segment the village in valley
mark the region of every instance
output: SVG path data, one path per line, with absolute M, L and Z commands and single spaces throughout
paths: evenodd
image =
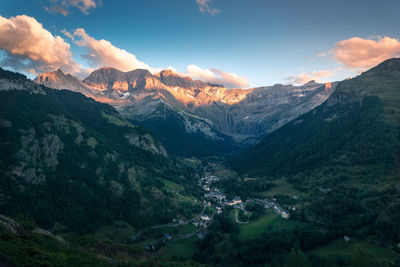
M 243 210 L 246 215 L 247 212 L 244 207 L 244 204 L 253 203 L 264 205 L 265 209 L 272 208 L 279 215 L 283 217 L 281 218 L 287 219 L 290 217 L 290 213 L 282 208 L 278 203 L 276 199 L 259 199 L 251 198 L 244 200 L 237 196 L 230 200 L 216 187 L 212 185 L 222 179 L 214 175 L 208 175 L 200 178 L 198 185 L 202 187 L 205 192 L 204 197 L 204 202 L 205 206 L 213 207 L 216 211 L 216 214 L 220 214 L 225 207 L 230 206 L 234 208 L 234 209 Z M 206 220 L 210 222 L 212 218 L 207 217 Z
M 237 196 L 230 199 L 215 185 L 222 179 L 215 175 L 206 175 L 199 178 L 198 185 L 204 191 L 203 208 L 199 214 L 189 221 L 174 219 L 173 222 L 167 225 L 154 226 L 150 229 L 156 229 L 165 226 L 172 227 L 176 227 L 184 225 L 192 225 L 195 227 L 195 231 L 189 234 L 174 235 L 166 233 L 158 240 L 152 244 L 147 244 L 145 247 L 146 251 L 155 252 L 170 243 L 196 236 L 200 239 L 204 239 L 207 235 L 207 228 L 213 223 L 214 217 L 222 213 L 225 208 L 230 207 L 235 210 L 235 222 L 239 224 L 246 224 L 250 221 L 240 221 L 238 217 L 239 212 L 242 211 L 245 216 L 251 213 L 245 209 L 247 204 L 256 204 L 261 205 L 266 209 L 273 209 L 273 211 L 284 219 L 288 219 L 290 217 L 290 213 L 279 204 L 275 198 L 269 199 L 265 198 L 261 199 L 257 198 L 251 198 L 244 200 Z

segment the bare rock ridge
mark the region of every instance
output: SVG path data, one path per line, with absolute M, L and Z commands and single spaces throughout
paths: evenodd
M 51 72 L 39 74 L 34 80 L 36 83 L 44 85 L 50 88 L 59 89 L 68 89 L 73 91 L 80 92 L 86 95 L 92 95 L 92 89 L 75 77 L 70 74 L 64 74 L 63 70 L 58 69 L 58 70 Z
M 109 67 L 103 67 L 91 73 L 87 78 L 83 80 L 83 84 L 84 83 L 95 90 L 101 91 L 109 89 L 123 91 L 127 91 L 135 89 L 144 87 L 146 83 L 146 78 L 152 77 L 151 73 L 147 70 L 138 69 L 133 71 L 127 72 L 123 72 L 113 68 Z
M 217 140 L 218 133 L 229 136 L 239 143 L 255 143 L 262 137 L 278 128 L 289 121 L 308 111 L 324 102 L 335 88 L 336 83 L 324 85 L 311 81 L 301 86 L 285 85 L 277 84 L 273 86 L 244 89 L 228 89 L 222 86 L 203 82 L 179 75 L 172 70 L 164 70 L 153 75 L 147 70 L 139 69 L 127 72 L 123 72 L 112 67 L 103 67 L 94 71 L 81 82 L 76 78 L 59 70 L 39 75 L 34 82 L 58 89 L 68 89 L 80 92 L 101 102 L 105 102 L 114 106 L 126 117 L 139 122 L 143 122 L 156 117 L 165 119 L 165 115 L 159 111 L 167 109 L 178 114 L 184 124 L 187 133 L 200 133 L 208 138 Z

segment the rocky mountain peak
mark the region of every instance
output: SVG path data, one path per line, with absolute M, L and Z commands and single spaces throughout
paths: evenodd
M 60 69 L 57 69 L 56 71 L 46 73 L 42 73 L 37 76 L 34 80 L 36 82 L 43 84 L 47 81 L 50 80 L 54 80 L 52 81 L 58 80 L 58 81 L 66 77 L 65 76 L 64 72 Z
M 74 76 L 70 74 L 65 74 L 61 69 L 57 69 L 56 71 L 45 73 L 40 74 L 33 80 L 35 83 L 44 85 L 50 88 L 59 89 L 67 89 L 83 93 L 86 95 L 92 95 L 91 89 L 84 84 L 78 79 Z
M 128 90 L 128 85 L 123 83 L 126 79 L 125 73 L 111 67 L 102 67 L 92 72 L 88 77 L 83 80 L 83 83 L 96 90 L 101 91 L 108 89 L 113 89 L 114 87 L 119 89 L 123 89 L 124 91 Z
M 65 75 L 63 71 L 60 69 L 58 69 L 54 72 L 58 75 Z
M 179 87 L 188 89 L 189 88 L 196 88 L 198 87 L 196 83 L 189 77 L 187 77 L 179 76 L 175 71 L 171 70 L 163 70 L 155 75 L 161 82 L 168 86 L 173 87 Z
M 163 70 L 155 75 L 157 77 L 163 77 L 174 76 L 178 76 L 178 75 L 174 70 L 168 69 L 167 70 Z
M 145 79 L 147 77 L 153 77 L 153 75 L 148 70 L 144 69 L 135 69 L 137 70 L 130 71 L 125 73 L 127 79 L 132 82 L 133 81 L 140 79 Z
M 308 82 L 303 85 L 305 86 L 314 85 L 318 85 L 318 84 L 315 80 L 312 80 L 308 81 Z

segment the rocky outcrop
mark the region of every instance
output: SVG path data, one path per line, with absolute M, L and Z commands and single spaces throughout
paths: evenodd
M 30 81 L 25 78 L 27 77 L 21 74 L 11 72 L 0 68 L 0 91 L 8 91 L 13 90 L 26 91 L 30 93 L 37 94 L 45 94 L 44 90 L 37 84 Z
M 0 215 L 0 224 L 1 224 L 7 229 L 13 233 L 16 234 L 23 234 L 26 232 L 24 228 L 22 227 L 16 222 L 10 218 L 3 215 Z
M 124 137 L 128 140 L 129 144 L 133 145 L 157 155 L 161 155 L 162 156 L 167 157 L 167 153 L 165 149 L 162 144 L 154 139 L 151 135 L 147 134 L 141 136 L 134 134 L 128 134 Z
M 16 157 L 18 159 L 18 163 L 13 168 L 12 173 L 18 177 L 22 177 L 26 183 L 37 184 L 41 184 L 45 182 L 45 177 L 44 173 L 46 169 L 54 170 L 58 164 L 58 153 L 63 149 L 64 145 L 58 136 L 51 133 L 47 133 L 43 135 L 38 135 L 34 128 L 27 130 L 20 130 L 22 134 L 21 139 L 21 149 L 17 152 Z M 43 127 L 47 127 L 44 124 Z
M 12 219 L 6 216 L 2 215 L 0 215 L 0 224 L 2 225 L 8 230 L 14 234 L 20 235 L 24 235 L 29 232 L 29 231 L 24 228 L 18 223 Z M 67 246 L 68 244 L 61 236 L 57 235 L 55 235 L 49 231 L 45 230 L 41 228 L 36 228 L 31 231 L 32 233 L 42 235 L 56 240 L 62 244 L 62 245 Z

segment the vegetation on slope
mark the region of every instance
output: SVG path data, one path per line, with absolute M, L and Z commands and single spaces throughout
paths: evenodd
M 245 177 L 253 177 L 261 183 L 283 178 L 293 185 L 304 196 L 302 216 L 308 220 L 321 225 L 331 234 L 338 237 L 345 235 L 358 236 L 362 238 L 369 237 L 391 247 L 395 247 L 400 241 L 400 221 L 395 211 L 400 207 L 399 169 L 400 155 L 400 59 L 391 59 L 353 79 L 340 82 L 335 91 L 325 103 L 284 126 L 268 136 L 259 144 L 230 161 L 231 166 Z
M 71 231 L 77 233 L 89 233 L 101 226 L 117 220 L 123 220 L 134 226 L 139 228 L 160 222 L 168 222 L 177 217 L 182 216 L 182 203 L 175 199 L 174 195 L 164 188 L 163 180 L 169 180 L 180 184 L 186 189 L 182 193 L 196 193 L 191 180 L 192 173 L 163 152 L 162 145 L 145 130 L 126 121 L 111 107 L 97 102 L 80 94 L 65 90 L 54 90 L 43 87 L 45 94 L 34 94 L 24 91 L 0 91 L 0 209 L 2 213 L 14 217 L 21 214 L 33 220 L 42 227 L 59 231 Z M 193 205 L 186 203 L 184 215 L 188 216 Z M 7 72 L 5 78 L 14 74 Z

